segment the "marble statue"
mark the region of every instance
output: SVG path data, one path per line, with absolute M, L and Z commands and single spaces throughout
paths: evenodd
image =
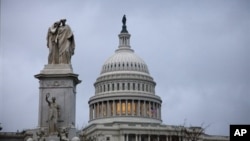
M 49 29 L 47 35 L 47 46 L 49 49 L 48 64 L 71 64 L 71 58 L 74 53 L 75 45 L 74 36 L 72 31 L 70 27 L 66 23 L 66 19 L 62 19 L 59 21 L 54 23 Z
M 65 127 L 63 128 L 62 129 L 59 135 L 60 137 L 60 141 L 69 141 L 68 134 L 68 132 L 66 128 Z
M 58 64 L 59 62 L 59 52 L 57 42 L 57 36 L 58 28 L 60 25 L 60 21 L 55 22 L 48 30 L 47 37 L 47 46 L 49 49 L 48 64 Z
M 51 96 L 49 95 L 51 94 L 47 93 L 46 98 L 46 102 L 48 103 L 49 109 L 49 116 L 48 120 L 49 126 L 49 132 L 50 134 L 57 133 L 57 123 L 59 115 L 59 106 L 56 102 L 56 98 L 54 97 L 52 97 L 52 101 L 50 101 L 47 99 Z
M 36 133 L 37 137 L 37 141 L 46 141 L 45 136 L 46 135 L 44 129 L 45 128 L 40 128 L 42 129 L 37 132 Z

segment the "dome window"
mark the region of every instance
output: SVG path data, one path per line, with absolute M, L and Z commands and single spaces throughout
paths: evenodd
M 119 90 L 119 83 L 117 83 L 117 90 Z
M 133 83 L 133 90 L 135 90 L 135 83 Z
M 122 83 L 122 90 L 125 90 L 125 83 Z
M 114 83 L 112 83 L 112 91 L 114 91 Z

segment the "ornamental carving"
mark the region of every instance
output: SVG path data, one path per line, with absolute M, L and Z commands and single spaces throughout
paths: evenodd
M 74 84 L 70 81 L 60 80 L 50 80 L 48 81 L 44 81 L 40 83 L 41 87 L 72 87 L 73 85 Z

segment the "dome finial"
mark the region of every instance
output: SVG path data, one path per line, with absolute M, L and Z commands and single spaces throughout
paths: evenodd
M 123 24 L 121 33 L 128 33 L 126 26 L 126 16 L 125 13 L 122 19 L 122 22 Z

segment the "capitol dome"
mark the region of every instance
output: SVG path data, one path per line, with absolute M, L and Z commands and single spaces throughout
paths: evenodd
M 135 71 L 143 73 L 145 73 L 149 74 L 149 72 L 146 63 L 138 56 L 134 53 L 134 50 L 133 50 L 128 47 L 121 47 L 116 50 L 114 55 L 107 59 L 102 68 L 101 74 L 104 74 L 109 72 L 120 71 Z
M 118 36 L 119 38 L 119 45 L 114 54 L 105 61 L 103 65 L 99 76 L 94 84 L 95 88 L 95 95 L 89 99 L 89 112 L 90 118 L 89 123 L 95 123 L 93 124 L 104 123 L 124 122 L 147 123 L 161 123 L 161 104 L 162 102 L 160 97 L 155 94 L 155 88 L 156 84 L 153 79 L 150 75 L 147 64 L 137 55 L 134 52 L 130 45 L 130 39 L 131 35 L 127 31 L 126 23 L 123 23 L 122 30 Z

